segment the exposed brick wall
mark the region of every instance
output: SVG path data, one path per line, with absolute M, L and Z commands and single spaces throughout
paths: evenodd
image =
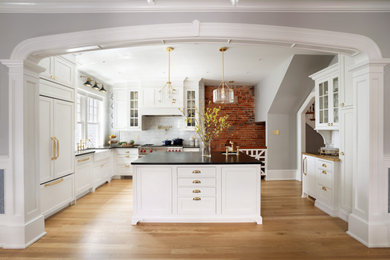
M 233 104 L 223 104 L 221 105 L 212 103 L 213 96 L 212 92 L 217 87 L 211 86 L 205 86 L 205 102 L 206 107 L 220 106 L 222 115 L 228 114 L 229 116 L 228 120 L 231 126 L 223 131 L 218 138 L 212 140 L 211 147 L 213 151 L 225 151 L 226 140 L 230 140 L 237 144 L 242 148 L 265 147 L 265 124 L 255 124 L 254 86 L 237 86 L 233 87 L 235 97 L 237 98 L 237 102 Z

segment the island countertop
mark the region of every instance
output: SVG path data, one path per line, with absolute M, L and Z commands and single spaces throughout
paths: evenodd
M 212 152 L 211 158 L 202 156 L 201 152 L 183 152 L 179 153 L 159 152 L 149 154 L 142 158 L 136 160 L 131 164 L 136 165 L 175 165 L 198 164 L 258 164 L 263 165 L 263 162 L 249 156 L 244 153 L 242 153 L 238 156 L 234 154 L 227 157 L 220 152 Z

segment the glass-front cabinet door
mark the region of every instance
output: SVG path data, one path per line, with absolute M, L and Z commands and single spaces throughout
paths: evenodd
M 139 128 L 140 124 L 139 123 L 139 107 L 138 102 L 139 100 L 138 95 L 138 91 L 130 91 L 130 97 L 129 102 L 130 107 L 129 112 L 130 112 L 129 125 L 130 128 Z
M 334 129 L 338 128 L 339 118 L 339 79 L 337 76 L 329 79 L 319 81 L 316 85 L 317 88 L 316 93 L 316 103 L 319 105 L 316 105 L 317 109 L 316 118 L 316 128 L 321 129 Z

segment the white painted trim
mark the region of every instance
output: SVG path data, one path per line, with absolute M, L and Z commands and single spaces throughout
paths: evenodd
M 314 89 L 313 90 L 307 97 L 299 110 L 298 109 L 297 116 L 297 163 L 296 180 L 301 181 L 302 179 L 302 152 L 306 152 L 306 130 L 305 125 L 306 115 L 305 113 L 309 106 L 309 104 L 311 104 L 315 98 L 315 94 Z
M 287 170 L 281 169 L 283 170 L 268 170 L 268 172 L 266 178 L 267 181 L 280 180 L 296 180 L 297 172 L 297 170 L 295 169 Z
M 358 1 L 348 0 L 308 1 L 300 0 L 278 1 L 271 1 L 259 0 L 253 1 L 225 0 L 203 1 L 198 0 L 188 1 L 166 1 L 162 0 L 158 1 L 151 0 L 137 1 L 84 1 L 80 2 L 72 1 L 42 1 L 38 0 L 32 1 L 15 1 L 10 0 L 4 1 L 0 4 L 0 13 L 115 13 L 138 12 L 326 12 L 390 12 L 390 2 L 382 0 Z
M 230 39 L 232 44 L 239 43 L 246 43 L 257 44 L 261 43 L 276 44 L 280 44 L 288 46 L 295 44 L 294 48 L 309 49 L 316 49 L 321 51 L 338 52 L 349 54 L 356 54 L 363 52 L 371 59 L 382 61 L 382 55 L 380 50 L 376 43 L 366 36 L 354 34 L 329 31 L 281 26 L 275 26 L 251 24 L 227 23 L 201 23 L 196 20 L 192 23 L 165 24 L 130 26 L 68 33 L 31 38 L 23 41 L 16 46 L 11 55 L 11 60 L 25 60 L 29 55 L 34 53 L 38 59 L 46 56 L 63 54 L 70 48 L 82 46 L 99 45 L 104 49 L 109 48 L 147 44 L 161 44 L 162 39 L 170 43 L 187 41 L 194 42 L 204 41 L 217 42 L 221 42 Z

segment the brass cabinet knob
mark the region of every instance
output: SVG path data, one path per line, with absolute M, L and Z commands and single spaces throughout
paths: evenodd
M 195 170 L 191 172 L 195 174 L 200 174 L 202 172 L 199 170 Z
M 200 180 L 195 180 L 191 183 L 198 184 L 202 183 L 201 182 Z
M 198 201 L 202 200 L 201 199 L 200 197 L 194 197 L 193 200 Z
M 322 189 L 323 191 L 327 191 L 327 188 L 323 186 Z
M 128 158 L 131 156 L 127 155 L 124 157 Z
M 201 190 L 197 189 L 195 190 L 193 190 L 192 193 L 201 193 Z
M 340 106 L 343 107 L 344 107 L 344 103 L 341 103 Z
M 344 152 L 339 153 L 342 155 L 344 155 Z
M 129 168 L 130 166 L 131 165 L 127 164 L 124 166 Z
M 322 164 L 322 167 L 327 167 L 326 164 Z
M 129 151 L 125 151 L 125 153 L 129 153 Z
M 324 170 L 323 169 L 322 174 L 326 174 L 328 173 Z

